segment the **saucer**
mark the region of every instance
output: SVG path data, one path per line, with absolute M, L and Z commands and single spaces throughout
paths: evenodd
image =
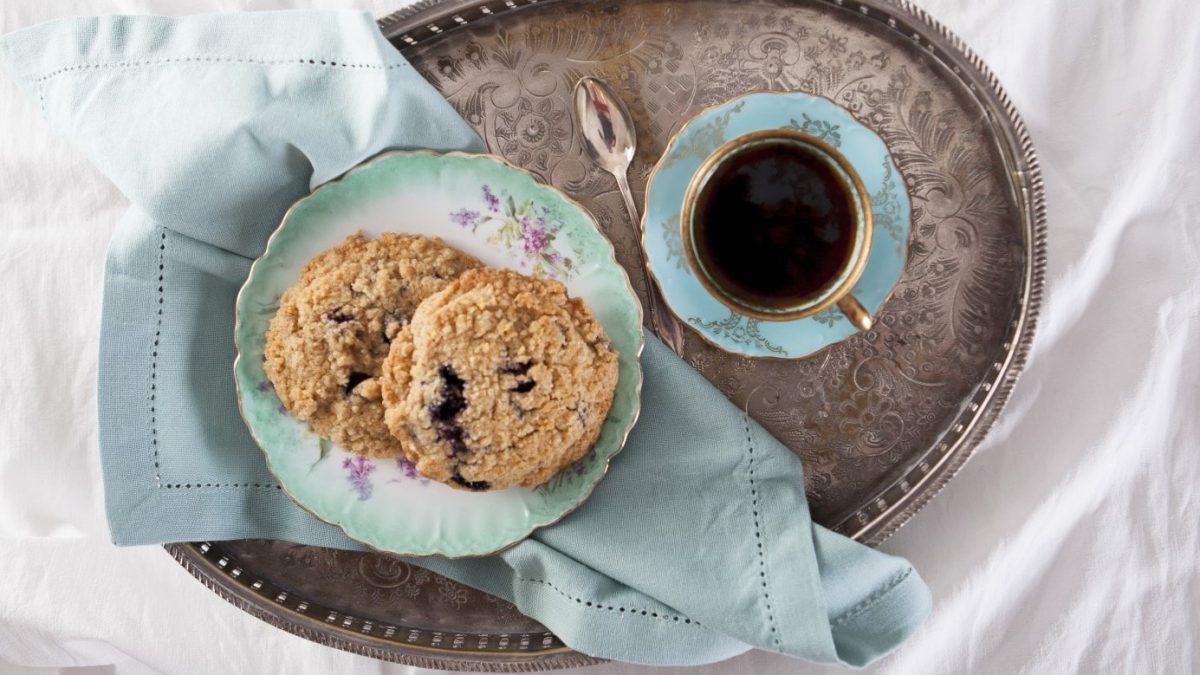
M 651 275 L 655 278 L 670 309 L 708 341 L 727 351 L 750 357 L 800 358 L 853 335 L 858 331 L 834 306 L 808 318 L 785 321 L 765 321 L 735 313 L 711 295 L 688 265 L 680 232 L 680 214 L 688 184 L 705 159 L 723 143 L 749 132 L 775 128 L 790 128 L 818 137 L 842 153 L 858 173 L 870 196 L 874 222 L 870 258 L 851 294 L 874 316 L 899 280 L 904 267 L 910 224 L 910 202 L 897 166 L 880 137 L 854 119 L 850 113 L 826 98 L 802 93 L 764 92 L 749 94 L 708 109 L 689 121 L 673 138 L 652 173 L 647 187 L 642 242 Z

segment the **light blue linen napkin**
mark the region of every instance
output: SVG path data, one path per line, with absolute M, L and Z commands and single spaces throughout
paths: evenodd
M 484 149 L 475 134 L 383 38 L 368 15 L 337 12 L 282 12 L 225 16 L 80 18 L 45 24 L 0 38 L 0 58 L 57 131 L 73 140 L 133 203 L 111 242 L 106 269 L 99 380 L 99 413 L 107 511 L 114 543 L 144 544 L 205 539 L 268 538 L 346 548 L 360 547 L 291 503 L 271 478 L 237 411 L 232 378 L 234 294 L 286 207 L 303 194 L 384 148 Z M 580 511 L 500 555 L 476 560 L 419 559 L 411 562 L 508 599 L 584 653 L 645 664 L 695 664 L 719 660 L 758 647 L 820 662 L 862 666 L 897 646 L 921 623 L 931 606 L 927 589 L 908 562 L 872 550 L 810 523 L 799 461 L 676 356 L 651 337 L 644 355 L 643 415 L 606 478 Z

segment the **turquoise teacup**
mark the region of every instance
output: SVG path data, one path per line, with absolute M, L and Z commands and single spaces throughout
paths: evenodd
M 759 320 L 786 321 L 810 317 L 834 305 L 860 330 L 868 330 L 873 323 L 869 313 L 850 293 L 868 263 L 874 221 L 868 191 L 850 163 L 837 149 L 817 137 L 791 129 L 765 129 L 744 134 L 721 145 L 698 167 L 686 191 L 680 219 L 680 231 L 687 263 L 710 294 L 733 311 Z

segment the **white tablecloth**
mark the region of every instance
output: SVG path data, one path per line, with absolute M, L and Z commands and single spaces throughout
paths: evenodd
M 912 559 L 934 591 L 934 615 L 911 642 L 870 670 L 875 673 L 1070 672 L 1186 673 L 1200 671 L 1200 479 L 1200 123 L 1200 11 L 1191 0 L 978 0 L 921 0 L 922 5 L 967 41 L 993 67 L 1024 115 L 1041 155 L 1049 202 L 1050 260 L 1045 305 L 1030 363 L 1006 411 L 960 476 L 883 548 Z M 115 665 L 115 673 L 418 672 L 323 647 L 279 631 L 241 612 L 204 589 L 158 547 L 116 548 L 108 543 L 100 487 L 94 389 L 102 264 L 107 240 L 124 207 L 122 196 L 72 148 L 50 134 L 33 103 L 0 77 L 0 672 L 25 672 L 24 667 Z M 133 1 L 6 0 L 0 7 L 0 33 L 59 16 L 87 13 L 182 13 L 247 9 L 242 0 Z M 782 657 L 756 653 L 697 671 L 718 674 L 816 672 Z M 294 5 L 365 8 L 380 15 L 396 7 L 387 0 L 327 0 Z M 586 670 L 592 675 L 650 671 L 614 663 Z M 255 9 L 290 6 L 287 0 L 253 3 Z

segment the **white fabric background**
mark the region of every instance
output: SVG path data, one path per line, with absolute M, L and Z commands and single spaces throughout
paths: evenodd
M 1003 417 L 958 478 L 883 548 L 912 559 L 934 592 L 935 613 L 910 643 L 871 669 L 871 673 L 1074 672 L 1184 673 L 1200 671 L 1200 496 L 1200 289 L 1200 133 L 1194 112 L 1200 100 L 1200 9 L 1189 0 L 976 0 L 920 0 L 922 5 L 959 34 L 990 63 L 1025 116 L 1040 153 L 1048 191 L 1051 248 L 1046 301 L 1030 363 Z M 55 137 L 11 81 L 0 76 L 0 549 L 0 672 L 24 673 L 35 667 L 90 667 L 84 672 L 149 673 L 277 672 L 414 673 L 419 671 L 324 648 L 272 628 L 216 598 L 156 547 L 116 548 L 108 543 L 100 487 L 94 392 L 102 264 L 107 239 L 124 207 L 122 197 L 73 149 Z M 289 1 L 7 0 L 0 7 L 0 33 L 59 16 L 89 13 L 180 13 L 287 7 Z M 717 674 L 818 672 L 781 657 L 756 653 L 696 671 Z M 378 15 L 395 8 L 395 0 L 322 0 L 304 6 L 362 7 Z M 643 673 L 651 670 L 615 664 L 587 669 L 590 675 Z

